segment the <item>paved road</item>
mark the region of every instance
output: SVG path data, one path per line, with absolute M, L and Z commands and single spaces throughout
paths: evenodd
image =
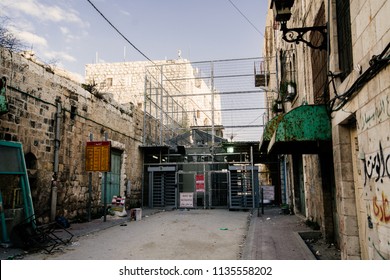
M 51 255 L 41 253 L 26 255 L 23 259 L 32 260 L 52 259 L 63 260 L 108 260 L 145 259 L 170 260 L 174 259 L 187 260 L 191 259 L 216 260 L 228 259 L 233 260 L 240 258 L 244 241 L 248 230 L 249 212 L 239 211 L 229 211 L 225 209 L 206 210 L 200 209 L 198 210 L 181 210 L 162 212 L 144 218 L 140 221 L 127 222 L 101 231 L 74 239 L 72 244 Z

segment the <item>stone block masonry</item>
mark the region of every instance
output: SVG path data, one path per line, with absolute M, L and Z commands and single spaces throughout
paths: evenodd
M 140 206 L 141 199 L 142 157 L 138 148 L 142 142 L 143 114 L 137 107 L 121 105 L 105 96 L 91 93 L 83 89 L 81 85 L 68 79 L 55 74 L 46 67 L 15 53 L 11 53 L 7 50 L 0 49 L 0 73 L 9 77 L 8 87 L 6 92 L 9 105 L 8 112 L 0 117 L 0 140 L 21 142 L 26 156 L 34 205 L 36 213 L 43 213 L 50 209 L 52 182 L 55 168 L 54 164 L 55 144 L 59 142 L 58 155 L 58 186 L 57 215 L 63 215 L 68 218 L 85 217 L 89 198 L 88 189 L 88 174 L 85 170 L 85 147 L 91 133 L 95 141 L 103 140 L 106 133 L 113 148 L 121 154 L 119 195 L 124 195 L 126 184 L 130 180 L 132 190 L 130 200 L 132 206 Z M 102 174 L 93 171 L 92 178 L 92 208 L 98 211 L 102 204 Z M 59 139 L 56 139 L 56 128 L 57 120 L 59 120 Z M 61 103 L 61 110 L 58 114 L 57 103 Z

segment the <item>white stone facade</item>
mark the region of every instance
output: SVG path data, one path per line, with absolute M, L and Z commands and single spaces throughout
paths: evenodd
M 145 94 L 149 94 L 146 81 L 152 82 L 152 94 L 160 94 L 159 88 L 163 88 L 164 92 L 164 96 L 169 95 L 180 105 L 180 108 L 173 107 L 169 104 L 160 103 L 160 96 L 156 97 L 155 107 L 159 107 L 154 112 L 156 118 L 158 118 L 161 110 L 165 113 L 171 114 L 187 112 L 187 120 L 186 127 L 193 126 L 211 126 L 213 120 L 215 125 L 221 125 L 221 115 L 220 110 L 221 106 L 220 97 L 216 89 L 211 95 L 211 85 L 206 81 L 198 76 L 198 69 L 194 68 L 190 62 L 185 59 L 158 61 L 151 62 L 147 61 L 112 63 L 104 63 L 90 64 L 86 65 L 86 84 L 96 85 L 96 89 L 101 93 L 111 95 L 113 99 L 122 104 L 132 103 L 139 108 L 144 109 Z M 214 116 L 211 115 L 214 107 Z

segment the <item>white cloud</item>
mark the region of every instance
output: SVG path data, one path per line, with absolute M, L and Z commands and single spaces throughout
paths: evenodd
M 60 61 L 75 62 L 76 60 L 76 58 L 72 56 L 65 52 L 49 51 L 47 51 L 42 54 L 49 60 Z
M 20 12 L 27 15 L 37 18 L 42 21 L 57 22 L 64 22 L 80 24 L 83 26 L 89 25 L 83 21 L 79 16 L 77 11 L 69 8 L 63 8 L 59 6 L 55 5 L 49 5 L 42 3 L 38 0 L 17 0 L 19 1 L 11 0 L 2 0 L 2 5 L 9 9 Z
M 122 10 L 120 10 L 120 13 L 126 16 L 131 16 L 131 15 L 128 11 Z
M 60 30 L 63 35 L 68 35 L 70 31 L 67 27 L 60 27 Z
M 21 31 L 11 26 L 9 27 L 8 27 L 11 33 L 15 35 L 16 39 L 17 38 L 29 46 L 34 46 L 46 48 L 48 45 L 47 40 L 43 37 L 37 35 L 31 32 L 27 31 Z

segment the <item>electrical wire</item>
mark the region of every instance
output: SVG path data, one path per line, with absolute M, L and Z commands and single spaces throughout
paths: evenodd
M 380 55 L 374 55 L 369 62 L 369 67 L 351 86 L 346 92 L 340 95 L 335 91 L 335 97 L 331 99 L 328 103 L 329 111 L 332 112 L 338 111 L 344 107 L 350 99 L 354 93 L 359 91 L 373 78 L 385 67 L 390 63 L 390 54 L 386 53 L 390 50 L 390 42 L 386 47 L 381 53 Z M 332 82 L 334 90 L 335 90 L 334 80 L 335 76 L 332 74 Z M 337 100 L 341 101 L 336 104 Z
M 264 37 L 266 36 L 250 21 L 246 15 L 245 17 L 245 14 L 230 0 L 228 0 L 228 1 L 246 20 L 258 33 Z
M 111 23 L 97 7 L 89 0 L 87 0 L 87 1 L 106 21 L 123 39 L 127 42 L 146 59 L 154 64 L 156 64 L 147 56 L 139 49 L 126 37 Z

